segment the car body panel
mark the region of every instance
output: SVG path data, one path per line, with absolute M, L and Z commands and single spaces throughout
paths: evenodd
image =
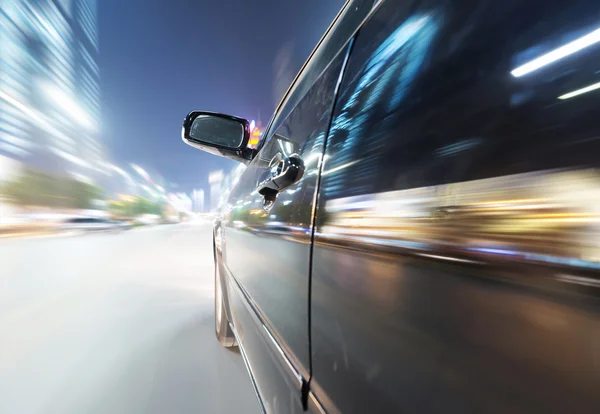
M 310 252 L 318 170 L 324 147 L 325 135 L 329 127 L 335 90 L 348 48 L 341 51 L 269 139 L 241 176 L 237 184 L 230 193 L 228 202 L 221 211 L 220 223 L 223 240 L 224 267 L 229 278 L 231 311 L 233 322 L 252 367 L 257 367 L 254 373 L 267 412 L 282 412 L 272 407 L 290 407 L 287 401 L 282 403 L 281 387 L 286 381 L 294 383 L 294 376 L 300 379 L 293 390 L 296 402 L 300 403 L 302 380 L 310 379 L 309 328 L 308 305 L 309 293 Z M 270 162 L 275 157 L 287 157 L 295 153 L 304 160 L 304 174 L 297 182 L 281 192 L 270 208 L 264 206 L 265 199 L 255 191 L 270 169 Z M 285 381 L 278 384 L 267 366 L 274 359 L 280 362 L 279 375 L 288 371 Z
M 255 305 L 244 290 L 222 265 L 221 261 L 217 261 L 226 282 L 228 317 L 235 322 L 232 326 L 238 345 L 252 379 L 261 409 L 265 412 L 280 412 L 299 413 L 303 412 L 303 408 L 300 391 L 301 379 L 297 373 L 290 368 L 276 341 L 269 335 L 269 331 L 259 313 Z
M 311 313 L 312 393 L 326 412 L 577 413 L 600 412 L 598 349 L 600 342 L 600 258 L 600 229 L 597 224 L 600 187 L 598 164 L 600 120 L 595 114 L 600 94 L 563 95 L 596 82 L 600 53 L 597 45 L 529 75 L 515 76 L 513 71 L 531 60 L 597 29 L 599 6 L 595 2 L 439 1 L 407 2 L 384 1 L 358 33 L 342 83 L 322 169 L 312 269 Z

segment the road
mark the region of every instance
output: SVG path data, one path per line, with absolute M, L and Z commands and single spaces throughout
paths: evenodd
M 210 223 L 168 225 L 135 229 L 126 232 L 29 239 L 0 240 L 0 400 L 1 412 L 25 414 L 50 413 L 54 414 L 219 413 L 250 413 L 260 411 L 240 353 L 221 348 L 214 337 L 212 244 Z

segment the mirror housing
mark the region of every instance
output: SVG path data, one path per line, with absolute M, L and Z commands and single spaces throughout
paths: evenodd
M 187 144 L 195 148 L 217 155 L 236 160 L 240 162 L 247 163 L 252 157 L 252 150 L 248 148 L 248 144 L 250 136 L 250 125 L 248 121 L 242 118 L 218 113 L 203 111 L 191 111 L 184 120 L 182 131 L 182 140 Z

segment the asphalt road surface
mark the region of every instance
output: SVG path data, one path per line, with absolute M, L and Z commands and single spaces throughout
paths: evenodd
M 152 413 L 176 414 L 199 413 L 252 413 L 260 411 L 240 353 L 221 348 L 214 336 L 212 243 L 210 223 L 155 226 L 123 232 L 29 239 L 0 240 L 0 412 L 24 414 L 50 413 L 55 414 L 123 414 Z

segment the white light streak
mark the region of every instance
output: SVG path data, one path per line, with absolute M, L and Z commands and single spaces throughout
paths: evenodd
M 477 263 L 476 261 L 464 259 L 457 258 L 448 256 L 436 255 L 432 254 L 418 253 L 419 256 L 437 259 L 455 262 L 468 263 Z
M 314 153 L 310 155 L 309 155 L 305 162 L 305 164 L 306 166 L 310 164 L 315 161 L 320 160 L 320 159 L 322 155 L 321 153 Z M 317 164 L 318 166 L 318 163 Z
M 77 165 L 84 167 L 92 167 L 89 163 L 82 159 L 78 157 L 63 150 L 56 148 L 51 148 L 51 151 L 65 159 Z
M 511 73 L 514 77 L 520 77 L 530 73 L 570 55 L 575 53 L 600 41 L 600 29 L 598 29 L 565 45 L 551 51 L 527 63 L 512 70 Z
M 563 95 L 559 96 L 558 99 L 564 100 L 586 93 L 595 90 L 600 89 L 600 82 L 599 82 L 583 88 L 573 91 Z
M 349 167 L 357 163 L 360 160 L 355 160 L 331 169 L 324 172 L 321 174 L 324 176 L 335 172 Z
M 139 166 L 135 164 L 130 164 L 131 167 L 141 176 L 145 179 L 147 180 L 149 179 L 149 175 L 148 174 L 144 169 Z

